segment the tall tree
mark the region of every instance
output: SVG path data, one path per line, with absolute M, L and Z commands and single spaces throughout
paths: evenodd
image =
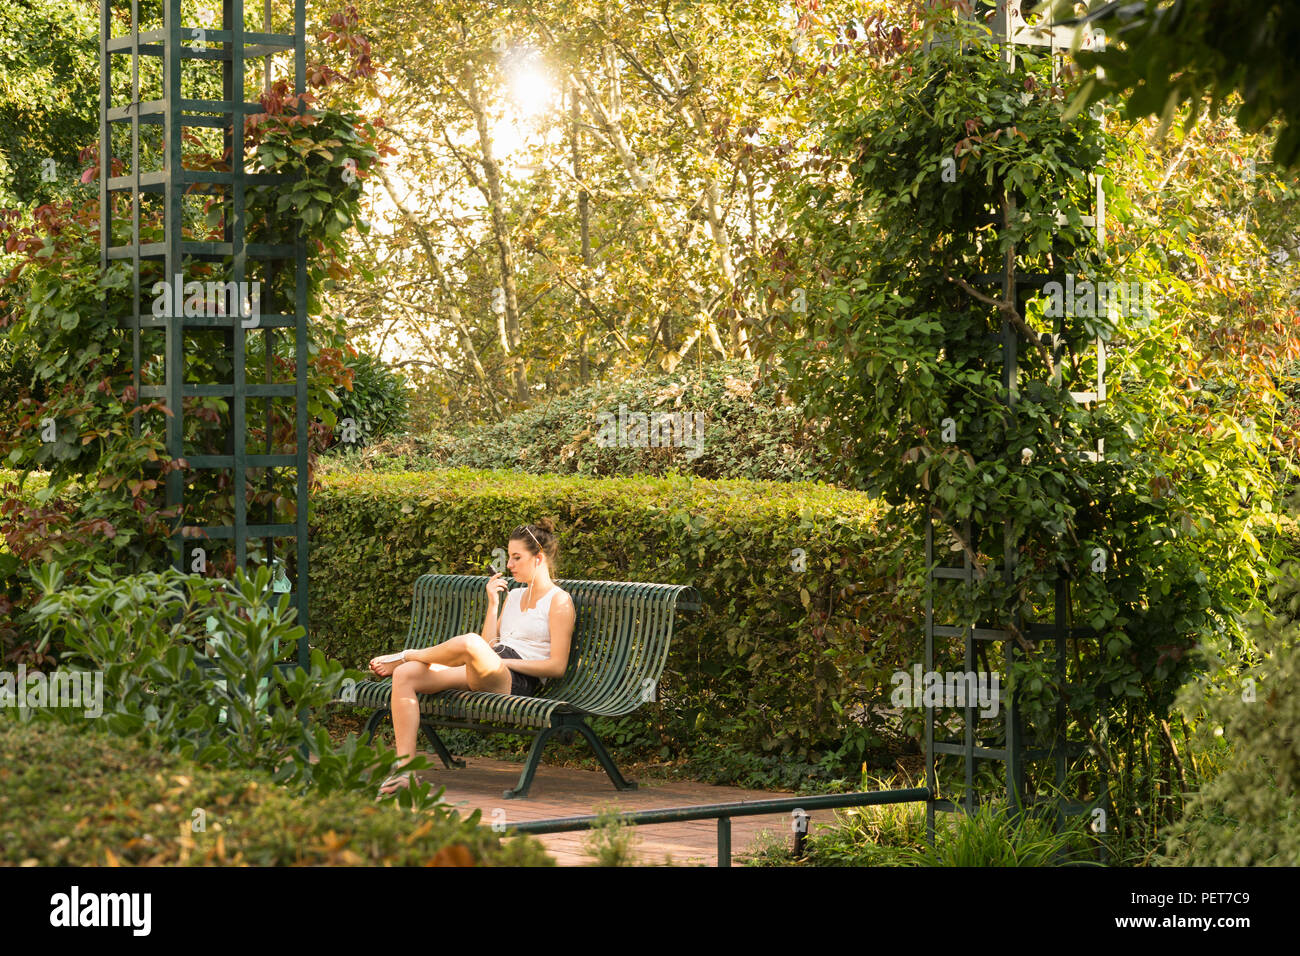
M 404 36 L 373 34 L 377 60 L 389 75 L 378 91 L 400 156 L 375 203 L 378 233 L 364 238 L 382 287 L 335 290 L 336 303 L 363 331 L 420 344 L 423 384 L 439 395 L 435 406 L 458 418 L 483 416 L 494 404 L 482 395 L 485 380 L 501 399 L 503 375 L 510 380 L 510 408 L 553 390 L 656 363 L 670 369 L 696 351 L 717 357 L 754 354 L 754 335 L 773 335 L 763 275 L 773 248 L 769 236 L 789 229 L 776 180 L 798 173 L 775 162 L 805 132 L 788 113 L 779 77 L 791 66 L 790 42 L 801 29 L 798 18 L 779 10 L 735 10 L 720 2 L 601 5 L 582 3 L 484 5 L 456 0 L 377 0 L 366 9 L 370 22 L 412 24 Z M 515 100 L 546 88 L 541 109 L 526 115 Z M 469 333 L 451 327 L 452 306 Z

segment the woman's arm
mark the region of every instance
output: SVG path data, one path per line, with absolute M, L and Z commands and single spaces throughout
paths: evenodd
M 566 670 L 576 618 L 576 611 L 568 593 L 558 593 L 551 602 L 548 617 L 550 639 L 550 657 L 543 660 L 504 659 L 503 663 L 511 670 L 538 677 L 555 678 L 562 676 Z
M 488 600 L 484 623 L 480 632 L 484 640 L 490 645 L 496 642 L 498 635 L 498 611 L 501 596 L 508 593 L 508 586 L 505 582 L 504 575 L 497 571 L 489 580 L 486 586 L 488 596 Z
M 494 597 L 489 599 L 484 623 L 480 633 L 484 640 L 490 645 L 496 642 L 498 635 L 498 600 Z

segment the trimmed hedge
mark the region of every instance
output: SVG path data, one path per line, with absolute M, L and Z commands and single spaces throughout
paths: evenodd
M 701 590 L 707 608 L 680 618 L 658 699 L 625 718 L 594 723 L 620 761 L 673 759 L 699 779 L 756 786 L 797 786 L 809 778 L 856 777 L 862 761 L 882 766 L 887 751 L 915 751 L 917 712 L 908 713 L 909 724 L 876 709 L 889 701 L 888 675 L 921 659 L 920 530 L 895 526 L 882 505 L 864 495 L 823 485 L 701 480 L 686 477 L 596 479 L 443 469 L 411 475 L 328 474 L 312 500 L 311 642 L 329 656 L 358 668 L 375 652 L 400 646 L 406 636 L 413 582 L 422 572 L 482 573 L 510 526 L 548 514 L 558 523 L 563 545 L 558 577 L 691 583 Z M 517 750 L 519 739 L 451 733 L 452 745 L 467 753 Z M 1278 543 L 1288 554 L 1300 553 L 1300 533 L 1289 520 Z M 789 569 L 793 547 L 805 549 L 808 570 L 799 575 Z M 44 474 L 29 476 L 24 498 L 45 484 Z M 571 751 L 585 758 L 584 743 Z
M 686 758 L 708 777 L 795 783 L 808 774 L 856 776 L 861 763 L 899 738 L 898 718 L 876 712 L 876 705 L 888 706 L 891 673 L 921 659 L 920 537 L 913 528 L 895 526 L 886 507 L 863 494 L 820 484 L 699 480 L 685 477 L 595 479 L 456 469 L 405 475 L 331 474 L 313 497 L 310 523 L 312 644 L 348 666 L 361 666 L 375 653 L 400 647 L 407 635 L 414 580 L 424 573 L 484 574 L 494 548 L 505 548 L 507 532 L 517 524 L 551 516 L 561 538 L 558 578 L 690 583 L 702 593 L 704 610 L 681 615 L 657 701 L 603 728 L 622 757 Z M 800 548 L 807 568 L 796 571 Z
M 133 865 L 555 865 L 538 840 L 526 834 L 504 842 L 488 828 L 478 826 L 478 812 L 464 819 L 450 808 L 416 816 L 387 801 L 377 804 L 371 793 L 338 793 L 314 799 L 295 797 L 262 773 L 207 769 L 133 740 L 46 722 L 27 724 L 0 718 L 0 864 L 56 866 Z M 201 820 L 205 829 L 194 831 L 194 821 Z

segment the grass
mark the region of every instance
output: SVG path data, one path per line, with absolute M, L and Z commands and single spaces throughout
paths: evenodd
M 613 805 L 603 805 L 596 808 L 598 820 L 597 824 L 589 830 L 584 841 L 584 850 L 595 866 L 638 866 L 636 851 L 640 841 L 634 825 L 624 823 L 617 807 Z
M 985 804 L 972 815 L 958 817 L 937 833 L 934 847 L 923 846 L 904 851 L 901 856 L 902 863 L 923 866 L 964 867 L 1039 867 L 1088 862 L 1093 843 L 1076 824 L 1055 833 L 1051 820 L 1031 816 L 1017 822 L 1000 806 Z
M 923 802 L 836 809 L 834 824 L 814 824 L 805 842 L 805 854 L 796 859 L 790 839 L 763 833 L 747 853 L 746 866 L 1050 866 L 1096 862 L 1096 838 L 1086 831 L 1087 819 L 1075 819 L 1060 833 L 1055 833 L 1051 821 L 1032 817 L 1017 823 L 999 807 L 987 803 L 971 816 L 942 814 L 937 818 L 935 846 L 926 843 L 926 808 Z M 860 789 L 865 791 L 913 787 L 911 780 L 873 778 L 864 772 Z

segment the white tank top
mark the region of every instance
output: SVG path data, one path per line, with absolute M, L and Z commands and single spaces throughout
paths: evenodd
M 544 660 L 550 658 L 549 608 L 551 600 L 560 587 L 553 585 L 536 606 L 525 611 L 520 609 L 522 598 L 527 588 L 513 588 L 507 595 L 498 626 L 498 644 L 512 648 L 525 660 Z

